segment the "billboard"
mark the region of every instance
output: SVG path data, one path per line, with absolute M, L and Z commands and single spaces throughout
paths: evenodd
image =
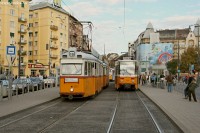
M 169 61 L 172 60 L 173 56 L 173 44 L 171 43 L 158 43 L 154 44 L 142 44 L 137 47 L 138 54 L 137 55 L 137 59 L 140 61 L 149 61 L 150 65 L 159 65 L 164 64 Z

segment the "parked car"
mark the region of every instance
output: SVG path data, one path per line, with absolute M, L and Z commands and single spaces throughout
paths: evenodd
M 0 93 L 1 93 L 3 97 L 8 97 L 9 81 L 7 80 L 0 80 Z
M 13 82 L 12 89 L 14 94 L 16 94 L 16 88 L 18 88 L 18 93 L 22 93 L 22 92 L 24 88 L 24 93 L 28 92 L 28 87 L 30 91 L 33 91 L 34 86 L 33 82 L 29 79 L 23 78 L 18 78 L 20 79 L 15 79 Z
M 38 77 L 30 77 L 29 79 L 33 82 L 34 88 L 38 88 L 37 87 L 39 88 L 37 89 L 44 88 L 44 81 L 42 80 Z

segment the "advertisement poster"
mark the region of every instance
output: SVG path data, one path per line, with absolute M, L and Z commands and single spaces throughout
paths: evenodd
M 139 61 L 150 61 L 148 62 L 152 65 L 155 65 L 164 64 L 169 61 L 172 60 L 173 56 L 173 44 L 171 43 L 159 43 L 155 44 L 143 44 L 139 45 L 137 50 L 139 51 L 138 53 L 138 57 Z

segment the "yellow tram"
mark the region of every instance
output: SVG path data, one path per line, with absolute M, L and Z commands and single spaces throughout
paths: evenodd
M 138 72 L 137 61 L 135 60 L 118 60 L 115 64 L 115 87 L 118 91 L 118 89 L 123 89 L 130 88 L 134 90 L 137 90 L 138 88 Z
M 99 58 L 100 56 L 96 54 L 94 55 L 90 53 L 87 53 L 79 51 L 77 51 L 74 47 L 70 48 L 68 52 L 62 54 L 61 60 L 60 75 L 60 96 L 62 97 L 66 97 L 70 99 L 77 98 L 81 98 L 86 97 L 93 96 L 99 93 L 104 87 L 108 86 L 108 65 L 105 63 Z
M 114 68 L 110 68 L 109 71 L 109 81 L 114 81 L 115 79 L 115 72 Z

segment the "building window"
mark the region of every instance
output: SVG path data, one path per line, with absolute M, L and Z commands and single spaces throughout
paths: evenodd
M 38 35 L 38 32 L 35 32 L 35 37 L 39 36 Z
M 10 9 L 10 15 L 14 16 L 15 12 L 15 10 L 14 9 Z
M 38 22 L 35 22 L 35 27 L 39 26 L 38 25 Z
M 12 0 L 8 0 L 9 3 L 12 3 L 14 1 Z
M 62 47 L 62 42 L 60 42 L 60 47 Z
M 35 50 L 34 53 L 34 55 L 37 55 L 37 50 Z
M 32 46 L 32 41 L 29 41 L 29 46 Z
M 38 42 L 36 41 L 35 41 L 35 45 L 36 47 Z
M 29 51 L 29 55 L 31 56 L 32 55 L 32 51 Z
M 10 37 L 13 38 L 14 38 L 14 33 L 10 32 Z
M 48 50 L 48 46 L 49 47 L 47 43 L 46 45 L 46 50 Z
M 38 13 L 35 13 L 35 18 L 38 18 Z
M 30 14 L 29 17 L 30 19 L 33 18 L 33 14 Z
M 21 7 L 24 8 L 24 2 L 21 2 Z
M 33 27 L 33 23 L 29 23 L 29 27 Z
M 10 21 L 10 28 L 14 28 L 14 21 Z
M 63 38 L 63 33 L 60 33 L 60 38 Z
M 33 60 L 28 60 L 29 63 L 33 63 Z
M 192 34 L 190 34 L 190 37 L 192 37 Z

